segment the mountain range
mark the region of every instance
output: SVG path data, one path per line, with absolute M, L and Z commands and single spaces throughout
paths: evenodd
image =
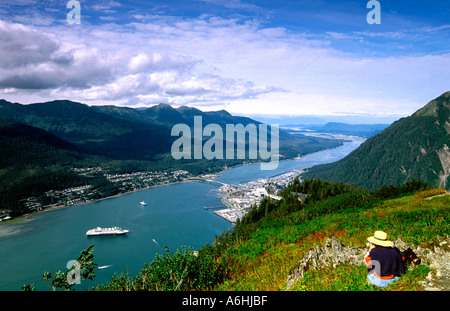
M 0 100 L 0 117 L 9 121 L 27 125 L 47 132 L 70 144 L 80 152 L 119 160 L 156 160 L 170 152 L 172 143 L 177 137 L 172 137 L 170 129 L 176 124 L 182 123 L 193 127 L 194 116 L 202 116 L 203 125 L 216 123 L 224 128 L 226 124 L 241 124 L 245 126 L 251 123 L 257 125 L 261 123 L 246 117 L 233 116 L 224 110 L 212 112 L 203 112 L 195 108 L 183 106 L 176 109 L 166 104 L 161 104 L 142 110 L 124 107 L 110 106 L 91 106 L 66 100 L 24 105 Z M 280 153 L 287 158 L 300 154 L 304 154 L 339 145 L 343 141 L 330 140 L 289 134 L 280 130 Z
M 450 163 L 450 92 L 446 92 L 433 100 L 410 116 L 400 119 L 378 134 L 368 139 L 357 149 L 341 160 L 334 163 L 317 166 L 310 169 L 304 176 L 324 179 L 336 182 L 353 183 L 373 190 L 385 185 L 401 186 L 405 181 L 418 180 L 428 183 L 432 186 L 449 189 Z
M 144 109 L 112 106 L 91 106 L 67 100 L 61 100 L 27 105 L 0 100 L 0 209 L 16 206 L 14 202 L 32 196 L 36 196 L 52 189 L 60 189 L 94 182 L 86 177 L 75 174 L 72 168 L 101 166 L 104 172 L 124 173 L 149 170 L 174 170 L 183 169 L 195 174 L 206 172 L 217 172 L 225 166 L 231 166 L 248 161 L 248 153 L 246 159 L 201 160 L 175 160 L 171 155 L 172 144 L 178 137 L 171 135 L 171 129 L 176 124 L 182 123 L 192 128 L 194 124 L 194 116 L 202 116 L 202 125 L 217 124 L 225 129 L 226 124 L 258 125 L 261 123 L 246 117 L 234 116 L 224 110 L 209 112 L 204 112 L 195 108 L 184 106 L 176 108 L 166 104 L 161 104 Z M 343 141 L 290 134 L 280 129 L 279 134 L 279 151 L 284 159 L 342 145 Z M 106 184 L 105 178 L 99 175 L 97 183 Z M 210 137 L 204 137 L 204 142 Z
M 308 126 L 307 128 L 314 131 L 324 133 L 338 134 L 342 134 L 352 136 L 356 136 L 365 138 L 369 138 L 379 133 L 389 126 L 391 124 L 349 124 L 338 122 L 329 122 L 324 125 L 316 125 Z
M 226 124 L 259 125 L 258 121 L 246 117 L 234 116 L 224 110 L 208 112 L 185 106 L 175 108 L 166 104 L 161 104 L 144 109 L 112 106 L 91 106 L 67 100 L 62 100 L 26 105 L 0 100 L 0 208 L 8 208 L 21 199 L 40 194 L 51 189 L 59 189 L 94 182 L 85 176 L 80 176 L 72 170 L 76 167 L 102 166 L 103 170 L 121 173 L 146 170 L 169 170 L 184 169 L 196 174 L 221 170 L 225 166 L 230 166 L 242 163 L 249 159 L 239 160 L 174 160 L 170 153 L 172 144 L 178 137 L 171 136 L 171 129 L 176 124 L 183 123 L 192 128 L 194 124 L 194 116 L 202 116 L 203 126 L 214 123 L 224 128 Z M 314 167 L 304 174 L 304 179 L 313 177 L 336 182 L 352 183 L 374 190 L 384 185 L 400 186 L 406 181 L 416 179 L 437 187 L 449 188 L 450 164 L 450 92 L 446 92 L 410 116 L 399 120 L 383 130 L 386 125 L 365 126 L 369 137 L 372 130 L 381 132 L 367 139 L 360 147 L 338 162 Z M 343 141 L 302 135 L 297 133 L 292 135 L 280 128 L 280 153 L 285 159 L 341 145 Z M 320 131 L 358 131 L 362 128 L 332 122 L 315 130 Z M 97 183 L 106 184 L 103 175 L 98 175 Z

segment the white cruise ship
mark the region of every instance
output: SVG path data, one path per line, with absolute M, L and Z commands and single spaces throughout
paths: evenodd
M 91 229 L 86 232 L 86 235 L 88 236 L 92 236 L 111 235 L 123 235 L 129 232 L 129 230 L 125 230 L 118 227 L 105 228 L 97 227 L 98 228 Z

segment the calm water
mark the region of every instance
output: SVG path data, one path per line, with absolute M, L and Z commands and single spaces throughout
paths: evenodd
M 137 275 L 146 262 L 151 262 L 157 253 L 163 253 L 163 244 L 173 251 L 184 245 L 197 249 L 207 243 L 211 243 L 215 234 L 220 234 L 231 226 L 229 222 L 215 215 L 212 210 L 203 210 L 204 206 L 222 206 L 221 198 L 217 190 L 220 185 L 198 182 L 186 182 L 157 187 L 93 203 L 34 214 L 27 217 L 27 221 L 19 224 L 0 224 L 0 290 L 19 290 L 23 284 L 34 284 L 38 290 L 49 290 L 41 276 L 44 271 L 54 272 L 58 270 L 65 270 L 67 261 L 78 258 L 80 251 L 95 244 L 94 261 L 100 266 L 109 266 L 97 271 L 93 282 L 83 281 L 76 289 L 88 288 L 92 285 L 109 281 L 112 275 L 127 271 L 132 276 Z M 299 160 L 281 161 L 277 170 L 271 171 L 261 171 L 259 164 L 236 167 L 221 173 L 217 179 L 222 182 L 234 184 L 260 178 L 266 178 L 296 169 L 305 168 L 319 164 L 332 162 L 340 159 L 358 147 L 361 142 L 350 142 L 341 147 L 308 155 Z M 97 226 L 105 227 L 118 226 L 130 230 L 129 235 L 110 237 L 86 237 L 85 232 Z M 148 204 L 144 208 L 138 203 L 143 200 Z

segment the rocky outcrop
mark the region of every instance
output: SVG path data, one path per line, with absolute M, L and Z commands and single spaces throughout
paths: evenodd
M 300 260 L 290 272 L 287 278 L 286 290 L 289 290 L 297 281 L 301 279 L 306 271 L 313 269 L 330 266 L 335 267 L 340 264 L 346 262 L 346 263 L 358 265 L 363 263 L 364 256 L 367 252 L 367 249 L 354 247 L 345 246 L 341 241 L 334 237 L 326 240 L 324 246 L 315 248 L 308 251 L 304 258 Z
M 436 236 L 439 242 L 439 246 L 435 246 L 433 250 L 417 248 L 416 252 L 419 257 L 423 258 L 422 262 L 428 266 L 434 269 L 427 276 L 426 280 L 420 282 L 425 290 L 436 291 L 444 290 L 445 291 L 450 291 L 450 237 L 443 238 Z
M 442 188 L 446 188 L 447 186 L 447 180 L 450 175 L 450 149 L 445 143 L 442 149 L 436 151 L 437 153 L 442 166 L 443 171 L 439 174 L 439 178 L 440 182 L 439 187 Z
M 410 247 L 421 261 L 422 264 L 424 264 L 433 269 L 428 275 L 424 281 L 418 282 L 423 286 L 424 290 L 431 291 L 450 290 L 450 237 L 443 238 L 437 235 L 438 244 L 431 249 L 423 248 L 419 246 L 410 246 L 398 238 L 394 243 L 400 251 L 402 251 Z
M 295 283 L 301 279 L 306 271 L 330 266 L 335 267 L 341 263 L 345 263 L 353 265 L 360 265 L 364 263 L 364 256 L 367 254 L 368 248 L 346 246 L 338 239 L 333 237 L 326 240 L 322 247 L 318 246 L 314 249 L 310 249 L 302 259 L 298 261 L 288 275 L 285 290 L 289 290 Z M 442 238 L 438 236 L 439 246 L 435 246 L 433 250 L 422 248 L 419 246 L 409 245 L 400 239 L 394 240 L 394 245 L 401 252 L 405 251 L 410 247 L 420 260 L 413 260 L 409 267 L 413 267 L 416 264 L 421 263 L 433 268 L 426 280 L 421 283 L 425 290 L 450 290 L 450 237 Z

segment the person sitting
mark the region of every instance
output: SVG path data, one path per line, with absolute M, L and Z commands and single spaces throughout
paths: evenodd
M 385 287 L 397 280 L 405 272 L 400 254 L 394 249 L 392 241 L 387 240 L 387 234 L 382 231 L 375 231 L 374 235 L 366 239 L 370 242 L 370 248 L 364 259 L 368 269 L 368 274 L 367 278 L 370 284 L 380 287 Z

